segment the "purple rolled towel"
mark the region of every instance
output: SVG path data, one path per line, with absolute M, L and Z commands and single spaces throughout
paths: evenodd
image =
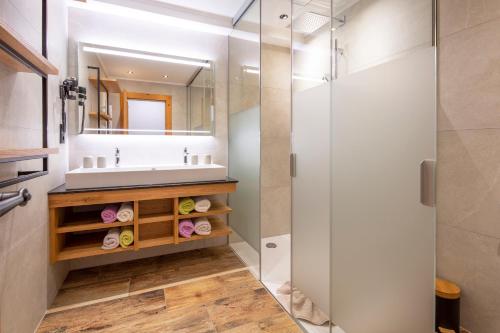
M 192 221 L 188 219 L 184 219 L 186 220 L 181 220 L 179 223 L 179 235 L 185 238 L 190 238 L 194 231 L 194 225 Z
M 108 205 L 103 209 L 101 213 L 101 217 L 104 223 L 111 223 L 117 220 L 117 214 L 119 207 L 118 205 Z

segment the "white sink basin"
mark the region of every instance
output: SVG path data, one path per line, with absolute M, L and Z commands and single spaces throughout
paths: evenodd
M 213 181 L 226 179 L 226 167 L 215 164 L 207 165 L 162 165 L 140 166 L 131 166 L 100 168 L 80 168 L 69 171 L 65 174 L 66 186 L 67 189 L 95 188 L 104 187 L 143 185 L 165 184 L 190 182 Z

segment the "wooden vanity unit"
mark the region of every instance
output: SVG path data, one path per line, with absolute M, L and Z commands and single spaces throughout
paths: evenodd
M 138 251 L 145 248 L 227 236 L 232 231 L 220 217 L 231 212 L 231 208 L 219 201 L 214 200 L 213 196 L 230 193 L 236 190 L 236 180 L 228 178 L 222 181 L 123 187 L 67 190 L 64 185 L 57 187 L 48 193 L 49 214 L 50 222 L 50 258 L 52 263 L 59 261 L 126 251 Z M 120 247 L 110 250 L 101 249 L 103 239 L 109 228 L 128 226 L 133 226 L 134 232 L 134 243 L 126 249 Z M 115 222 L 107 224 L 103 223 L 99 213 L 106 204 L 119 204 L 123 202 L 132 202 L 134 207 L 134 220 L 130 222 Z M 191 238 L 183 238 L 178 235 L 178 226 L 179 220 L 207 216 L 212 226 L 212 233 L 206 237 L 193 234 Z M 209 211 L 205 213 L 192 212 L 188 215 L 179 215 L 178 210 L 178 203 L 182 197 L 207 196 L 211 198 L 212 205 Z

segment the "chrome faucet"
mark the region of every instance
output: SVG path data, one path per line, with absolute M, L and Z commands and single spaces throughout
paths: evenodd
M 187 147 L 184 148 L 183 160 L 185 165 L 189 164 L 188 163 L 188 157 L 189 153 L 188 152 Z
M 115 147 L 115 167 L 119 167 L 120 165 L 120 149 L 117 147 Z

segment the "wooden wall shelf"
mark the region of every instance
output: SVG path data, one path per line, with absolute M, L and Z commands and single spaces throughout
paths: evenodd
M 226 237 L 231 233 L 231 229 L 219 216 L 230 213 L 232 209 L 224 204 L 213 199 L 211 209 L 205 213 L 193 213 L 185 215 L 179 215 L 178 210 L 179 199 L 183 197 L 206 196 L 229 193 L 236 191 L 236 182 L 232 180 L 225 182 L 217 182 L 211 183 L 144 188 L 107 190 L 92 189 L 87 192 L 79 190 L 78 192 L 66 191 L 61 192 L 53 191 L 49 192 L 50 240 L 50 256 L 52 264 L 59 261 L 126 251 L 139 251 L 140 249 L 220 237 Z M 105 224 L 101 221 L 99 212 L 103 204 L 120 203 L 123 202 L 134 202 L 134 221 L 124 223 L 120 222 Z M 112 250 L 101 250 L 102 241 L 109 228 L 127 226 L 134 226 L 134 244 L 125 249 L 119 247 Z M 210 235 L 202 236 L 193 234 L 191 238 L 184 238 L 178 235 L 178 225 L 180 220 L 206 216 L 212 224 L 212 231 Z M 84 213 L 79 212 L 83 206 L 97 205 L 93 207 L 86 207 Z
M 112 117 L 106 114 L 101 112 L 100 115 L 100 117 L 106 121 L 112 121 Z M 97 118 L 97 112 L 89 112 L 89 116 L 93 118 Z
M 50 154 L 57 154 L 60 150 L 57 148 L 39 148 L 35 149 L 14 149 L 0 150 L 0 163 L 12 162 L 24 160 L 37 159 L 46 157 Z
M 53 65 L 40 53 L 35 49 L 13 30 L 4 23 L 0 21 L 0 61 L 2 62 L 17 72 L 31 72 L 39 74 L 43 76 L 52 75 L 58 75 L 59 73 L 58 69 Z
M 108 93 L 121 93 L 121 89 L 119 84 L 117 80 L 116 79 L 102 78 L 99 80 L 101 81 L 101 85 L 105 87 L 107 89 Z M 97 78 L 93 77 L 89 77 L 89 81 L 93 86 L 97 87 Z

